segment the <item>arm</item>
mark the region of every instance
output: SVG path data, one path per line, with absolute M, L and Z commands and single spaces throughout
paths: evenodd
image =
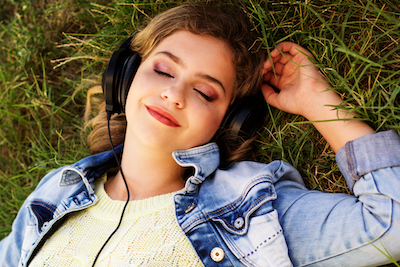
M 356 116 L 343 110 L 337 110 L 331 107 L 333 105 L 339 105 L 344 101 L 333 90 L 329 90 L 330 86 L 309 59 L 312 58 L 312 54 L 302 47 L 296 44 L 288 42 L 284 42 L 277 45 L 277 48 L 271 52 L 271 56 L 272 62 L 269 58 L 264 65 L 264 81 L 267 83 L 262 86 L 262 90 L 265 100 L 271 105 L 277 108 L 290 113 L 301 115 L 310 121 L 319 121 L 341 119 L 350 119 Z M 370 133 L 374 133 L 373 129 L 363 122 L 358 120 L 338 120 L 327 122 L 318 122 L 312 123 L 316 128 L 324 137 L 331 146 L 335 153 L 347 142 Z M 278 94 L 271 86 L 271 85 L 279 90 Z M 272 64 L 276 72 L 273 73 Z
M 335 155 L 338 165 L 354 195 L 334 193 L 325 193 L 313 190 L 307 190 L 299 181 L 286 179 L 276 183 L 275 187 L 278 196 L 273 205 L 278 212 L 280 221 L 289 250 L 289 254 L 295 266 L 379 266 L 390 262 L 385 255 L 378 250 L 387 251 L 396 261 L 400 260 L 400 249 L 399 245 L 400 235 L 400 152 L 400 138 L 394 131 L 387 131 L 368 135 L 349 142 Z
M 400 137 L 392 131 L 375 134 L 373 130 L 362 121 L 353 121 L 315 122 L 314 124 L 336 152 L 336 158 L 338 165 L 354 195 L 325 193 L 307 190 L 300 182 L 286 177 L 274 184 L 279 198 L 273 203 L 278 212 L 288 246 L 290 256 L 295 266 L 376 266 L 389 261 L 379 250 L 387 250 L 396 260 L 400 259 L 399 241 L 400 237 L 400 195 L 397 190 L 400 186 Z M 327 120 L 341 118 L 351 118 L 355 115 L 335 110 L 325 105 L 338 105 L 343 101 L 331 88 L 306 56 L 312 57 L 308 51 L 297 45 L 289 43 L 278 44 L 278 49 L 271 52 L 272 60 L 265 61 L 264 78 L 266 84 L 262 88 L 266 101 L 273 106 L 285 111 L 301 115 L 312 121 Z M 275 65 L 276 77 L 272 71 L 272 64 Z M 279 93 L 275 92 L 271 85 L 279 90 Z

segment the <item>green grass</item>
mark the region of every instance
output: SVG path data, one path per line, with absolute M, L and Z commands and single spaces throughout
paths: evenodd
M 308 4 L 304 2 L 286 2 L 275 4 L 271 1 L 258 4 L 253 0 L 252 10 L 255 20 L 260 26 L 264 44 L 270 49 L 277 43 L 283 41 L 291 41 L 301 44 L 313 53 L 322 72 L 334 88 L 350 106 L 349 110 L 356 112 L 362 119 L 378 131 L 390 129 L 400 132 L 400 19 L 400 1 L 347 1 L 314 1 Z M 275 158 L 283 159 L 297 167 L 304 176 L 309 188 L 332 192 L 347 192 L 344 180 L 337 168 L 333 152 L 315 129 L 301 117 L 285 114 L 280 111 L 271 109 L 272 119 L 263 133 L 260 142 L 261 161 L 268 161 Z
M 128 36 L 150 17 L 182 1 L 132 1 L 104 1 L 66 0 L 54 1 L 2 0 L 0 14 L 0 204 L 0 239 L 10 231 L 12 222 L 24 199 L 34 189 L 41 177 L 50 170 L 75 161 L 89 154 L 85 134 L 82 129 L 85 98 L 87 88 L 85 79 L 101 74 L 113 50 Z M 322 72 L 337 92 L 342 95 L 350 110 L 355 112 L 365 121 L 379 131 L 390 129 L 400 132 L 400 0 L 291 1 L 249 1 L 244 1 L 258 31 L 265 50 L 269 51 L 280 41 L 291 41 L 301 44 L 313 53 Z M 270 107 L 271 119 L 261 133 L 258 141 L 260 162 L 268 162 L 274 159 L 282 159 L 290 163 L 300 170 L 309 188 L 332 192 L 348 192 L 343 178 L 336 165 L 333 152 L 314 127 L 299 116 L 290 115 Z
M 4 237 L 9 231 L 12 222 L 23 201 L 34 188 L 43 175 L 52 169 L 72 162 L 88 154 L 85 139 L 81 137 L 83 106 L 85 102 L 83 93 L 78 93 L 72 98 L 84 72 L 80 70 L 86 66 L 87 62 L 74 62 L 67 67 L 54 70 L 51 60 L 56 58 L 69 56 L 75 53 L 73 48 L 59 46 L 66 43 L 66 39 L 63 33 L 69 31 L 88 33 L 97 33 L 96 25 L 105 23 L 99 18 L 93 21 L 87 14 L 90 4 L 82 2 L 76 7 L 72 1 L 65 1 L 54 4 L 47 4 L 43 1 L 32 2 L 28 1 L 13 2 L 5 1 L 2 8 L 0 27 L 0 104 L 0 142 L 1 146 L 0 167 L 0 238 Z

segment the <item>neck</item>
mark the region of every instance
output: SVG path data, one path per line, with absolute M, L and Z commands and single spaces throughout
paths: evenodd
M 124 150 L 121 161 L 121 167 L 129 189 L 130 195 L 130 200 L 138 200 L 169 193 L 182 189 L 184 186 L 184 168 L 178 165 L 173 158 L 171 153 L 164 153 L 145 148 L 126 138 L 124 146 Z M 105 185 L 106 192 L 113 200 L 127 200 L 127 195 L 126 188 L 120 170 L 115 176 L 108 179 Z

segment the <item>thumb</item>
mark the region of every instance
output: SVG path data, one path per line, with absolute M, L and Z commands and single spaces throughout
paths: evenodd
M 272 87 L 268 84 L 264 83 L 261 87 L 261 90 L 263 94 L 265 101 L 272 106 L 276 108 L 280 109 L 280 106 L 277 98 L 279 94 L 275 91 L 273 87 Z

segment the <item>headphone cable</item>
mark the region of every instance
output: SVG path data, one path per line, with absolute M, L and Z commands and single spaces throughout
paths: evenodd
M 121 167 L 120 162 L 120 161 L 114 148 L 114 146 L 112 142 L 110 128 L 110 124 L 111 112 L 107 112 L 107 116 L 108 132 L 109 139 L 114 155 L 116 161 L 122 177 L 127 191 L 127 199 L 123 208 L 118 225 L 117 226 L 104 243 L 101 248 L 98 252 L 92 265 L 92 267 L 94 267 L 97 260 L 100 254 L 114 234 L 116 233 L 120 226 L 122 222 L 123 217 L 130 198 L 130 194 L 128 186 Z

